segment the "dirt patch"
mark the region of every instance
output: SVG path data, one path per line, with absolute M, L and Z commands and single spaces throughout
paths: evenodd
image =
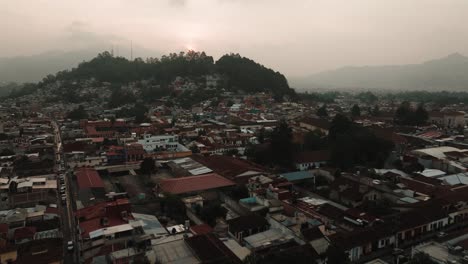
M 141 193 L 143 193 L 147 196 L 152 195 L 151 186 L 150 184 L 145 183 L 145 179 L 142 177 L 146 177 L 148 176 L 136 175 L 137 176 L 129 175 L 125 176 L 116 177 L 113 181 L 118 181 L 122 188 L 127 192 L 129 197 L 132 198 L 137 196 Z

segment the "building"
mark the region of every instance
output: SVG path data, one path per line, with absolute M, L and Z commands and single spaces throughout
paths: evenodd
M 110 255 L 114 252 L 118 252 L 123 249 L 131 250 L 131 257 L 144 254 L 148 246 L 150 245 L 149 240 L 151 236 L 146 235 L 142 227 L 142 221 L 135 221 L 131 211 L 131 206 L 128 199 L 119 199 L 109 202 L 103 202 L 77 210 L 75 213 L 80 232 L 79 239 L 81 255 L 85 261 L 89 261 L 95 257 L 108 255 L 116 263 L 121 258 L 127 258 L 130 251 L 125 254 L 118 254 Z M 122 245 L 127 245 L 127 247 L 122 247 Z
M 329 121 L 325 119 L 311 118 L 307 117 L 299 121 L 299 126 L 310 131 L 318 130 L 325 134 L 327 136 L 330 128 L 330 123 Z
M 223 188 L 230 187 L 235 185 L 235 183 L 215 173 L 212 173 L 203 175 L 183 177 L 179 178 L 165 179 L 161 180 L 157 188 L 159 193 L 168 193 L 180 195 L 192 195 L 204 193 L 214 193 L 218 190 Z
M 163 135 L 153 136 L 148 134 L 144 134 L 142 139 L 138 140 L 138 143 L 142 145 L 145 151 L 151 153 L 151 152 L 162 151 L 175 151 L 178 149 L 179 145 L 178 140 L 178 136 L 176 135 Z
M 104 184 L 98 173 L 95 169 L 91 168 L 78 168 L 75 172 L 78 188 L 78 197 L 80 201 L 84 203 L 98 199 L 105 199 L 105 191 Z
M 296 169 L 301 171 L 318 168 L 325 165 L 329 162 L 331 155 L 330 151 L 328 150 L 318 150 L 314 151 L 306 151 L 299 153 L 295 156 L 294 157 L 294 162 Z
M 465 125 L 465 114 L 464 112 L 454 111 L 435 111 L 429 113 L 429 122 L 446 128 L 451 128 L 464 127 Z
M 228 231 L 229 235 L 236 239 L 239 243 L 243 243 L 243 238 L 265 231 L 269 229 L 269 224 L 267 220 L 263 217 L 259 215 L 255 214 L 251 214 L 249 215 L 241 216 L 227 221 L 228 227 Z

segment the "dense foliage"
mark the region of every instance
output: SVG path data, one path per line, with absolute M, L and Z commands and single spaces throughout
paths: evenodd
M 218 72 L 228 77 L 227 80 L 227 88 L 230 90 L 243 90 L 253 92 L 266 92 L 271 91 L 276 96 L 291 95 L 295 94 L 294 90 L 290 89 L 285 76 L 278 72 L 276 72 L 263 66 L 248 58 L 242 57 L 238 54 L 223 55 L 216 63 L 216 68 Z
M 209 56 L 202 52 L 189 51 L 189 52 L 172 53 L 167 56 L 162 56 L 160 59 L 156 58 L 149 58 L 144 62 L 140 57 L 132 61 L 122 57 L 116 57 L 107 52 L 103 52 L 96 57 L 89 61 L 81 63 L 78 67 L 73 69 L 59 72 L 54 76 L 49 76 L 42 81 L 41 85 L 58 80 L 65 81 L 70 80 L 89 79 L 93 78 L 100 82 L 121 83 L 121 84 L 146 79 L 151 79 L 160 85 L 159 89 L 163 89 L 178 76 L 189 77 L 196 78 L 205 75 L 216 73 L 221 74 L 226 81 L 222 87 L 228 90 L 242 90 L 246 92 L 270 92 L 279 98 L 285 95 L 295 96 L 294 90 L 289 88 L 286 78 L 280 73 L 267 68 L 249 59 L 236 54 L 223 55 L 215 64 L 213 57 Z M 145 91 L 146 94 L 161 93 L 160 91 Z
M 6 95 L 10 98 L 16 98 L 30 94 L 36 91 L 38 87 L 34 84 L 30 83 L 26 83 L 21 85 L 15 83 L 11 83 L 1 87 L 2 92 L 2 96 Z
M 371 92 L 369 91 L 365 92 L 361 92 L 355 97 L 363 102 L 370 104 L 375 103 L 378 99 L 378 97 Z
M 328 138 L 332 152 L 331 157 L 331 162 L 336 166 L 343 169 L 348 169 L 358 165 L 381 168 L 394 146 L 392 142 L 379 138 L 368 128 L 357 125 L 343 115 L 338 114 L 333 120 L 330 128 Z
M 327 107 L 325 104 L 323 105 L 319 108 L 318 108 L 316 113 L 317 115 L 318 116 L 323 118 L 324 117 L 328 117 Z
M 428 118 L 429 117 L 427 112 L 422 104 L 419 105 L 415 110 L 410 107 L 410 103 L 406 101 L 399 106 L 395 113 L 395 121 L 397 124 L 404 125 L 415 126 L 419 125 L 423 125 L 427 122 Z
M 282 168 L 292 168 L 293 164 L 293 155 L 295 151 L 295 146 L 292 140 L 292 130 L 285 121 L 281 121 L 281 122 L 272 132 L 265 135 L 260 135 L 259 138 L 263 138 L 259 142 L 269 142 L 260 145 L 252 146 L 246 150 L 246 155 L 252 159 L 256 162 L 260 164 L 271 166 L 278 166 Z
M 361 111 L 360 107 L 356 104 L 351 108 L 351 116 L 353 117 L 357 117 L 361 116 Z
M 84 108 L 80 105 L 81 106 L 77 106 L 79 107 L 75 109 L 68 113 L 67 119 L 68 118 L 74 120 L 86 119 L 88 116 L 88 115 Z

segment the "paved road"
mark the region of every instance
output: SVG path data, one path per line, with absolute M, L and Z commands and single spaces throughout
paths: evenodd
M 64 245 L 65 263 L 79 263 L 79 251 L 77 247 L 78 243 L 78 238 L 76 232 L 76 226 L 74 222 L 73 210 L 74 206 L 73 204 L 74 198 L 71 178 L 72 176 L 72 172 L 67 170 L 67 166 L 65 157 L 62 152 L 63 147 L 62 142 L 60 129 L 57 123 L 53 121 L 54 132 L 56 141 L 56 166 L 58 166 L 59 172 L 64 175 L 64 186 L 66 186 L 65 192 L 66 198 L 66 203 L 62 203 L 61 193 L 58 199 L 59 208 L 61 213 L 62 225 L 62 230 Z M 67 246 L 68 241 L 73 241 L 75 247 L 73 251 L 69 253 Z

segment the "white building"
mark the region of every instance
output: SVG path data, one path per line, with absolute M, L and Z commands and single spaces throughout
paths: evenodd
M 138 140 L 138 143 L 141 144 L 146 152 L 153 152 L 157 150 L 176 151 L 178 149 L 179 145 L 178 140 L 178 136 L 176 135 L 162 135 L 154 136 L 146 134 L 145 134 L 142 139 Z

